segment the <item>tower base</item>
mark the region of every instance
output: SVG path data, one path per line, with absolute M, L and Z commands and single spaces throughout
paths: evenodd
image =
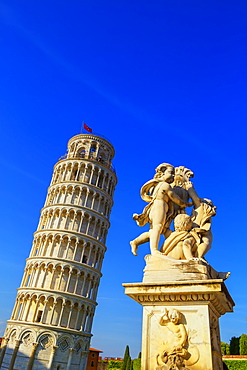
M 88 352 L 90 341 L 92 335 L 88 333 L 82 333 L 78 334 L 76 331 L 64 328 L 51 329 L 47 325 L 31 323 L 27 326 L 26 323 L 16 322 L 9 320 L 4 336 L 0 354 L 0 369 L 17 370 L 41 370 L 48 369 L 53 370 L 58 369 L 69 370 L 85 370 L 87 362 Z

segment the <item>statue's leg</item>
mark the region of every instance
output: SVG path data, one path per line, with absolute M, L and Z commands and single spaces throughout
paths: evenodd
M 210 250 L 212 241 L 212 234 L 210 231 L 203 235 L 202 239 L 202 243 L 198 245 L 198 257 L 201 258 Z
M 151 254 L 158 254 L 162 253 L 158 251 L 158 245 L 161 233 L 164 225 L 162 223 L 158 223 L 152 226 L 154 227 L 149 231 L 150 235 L 150 246 Z
M 199 244 L 198 249 L 198 257 L 201 258 L 211 249 L 211 245 L 207 240 L 206 242 L 202 242 L 204 243 Z
M 150 238 L 149 232 L 145 232 L 143 233 L 132 241 L 130 242 L 131 248 L 132 253 L 136 256 L 137 256 L 137 252 L 138 246 L 147 242 L 151 239 Z
M 193 258 L 192 249 L 192 241 L 189 239 L 185 240 L 184 239 L 183 246 L 183 253 L 187 261 L 188 260 Z
M 149 216 L 151 221 L 152 226 L 149 231 L 150 235 L 150 246 L 151 254 L 161 254 L 161 253 L 158 249 L 159 239 L 160 241 L 160 236 L 163 231 L 164 226 L 166 221 L 166 214 L 168 209 L 168 205 L 167 204 L 164 200 L 156 199 L 154 202 Z

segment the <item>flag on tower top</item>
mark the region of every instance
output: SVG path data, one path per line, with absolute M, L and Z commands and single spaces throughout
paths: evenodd
M 84 123 L 84 129 L 90 132 L 91 133 L 92 133 L 92 129 L 90 128 Z

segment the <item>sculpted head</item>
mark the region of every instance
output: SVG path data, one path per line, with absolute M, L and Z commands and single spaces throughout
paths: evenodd
M 170 311 L 169 309 L 168 316 L 169 320 L 175 324 L 176 324 L 180 321 L 181 317 L 181 315 L 179 311 L 175 309 L 171 309 Z
M 176 216 L 174 220 L 174 226 L 176 231 L 187 231 L 191 230 L 193 224 L 190 216 L 186 214 L 180 214 Z
M 156 173 L 154 177 L 156 179 L 161 179 L 166 182 L 171 183 L 174 181 L 175 171 L 175 167 L 167 163 L 162 163 L 155 169 Z

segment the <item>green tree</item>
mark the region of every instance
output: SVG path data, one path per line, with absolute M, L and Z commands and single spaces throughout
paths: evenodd
M 123 362 L 122 366 L 122 370 L 130 370 L 127 368 L 128 362 L 128 358 L 129 360 L 130 356 L 129 346 L 127 345 L 125 350 Z
M 246 334 L 242 334 L 240 337 L 239 342 L 240 355 L 247 355 L 247 336 Z
M 230 341 L 230 355 L 239 355 L 239 337 L 232 337 Z
M 141 358 L 136 358 L 138 359 L 134 359 L 133 362 L 133 370 L 141 370 Z
M 141 359 L 141 352 L 139 352 L 138 358 Z
M 221 343 L 221 349 L 222 355 L 229 355 L 230 353 L 230 345 L 228 343 L 222 342 Z
M 121 369 L 122 365 L 122 361 L 118 361 L 110 360 L 108 363 L 108 369 L 110 370 Z
M 133 361 L 132 360 L 130 361 L 130 367 L 129 367 L 129 370 L 133 370 Z M 130 358 L 131 359 L 131 358 Z
M 132 364 L 131 357 L 129 356 L 127 360 L 126 370 L 131 370 Z

